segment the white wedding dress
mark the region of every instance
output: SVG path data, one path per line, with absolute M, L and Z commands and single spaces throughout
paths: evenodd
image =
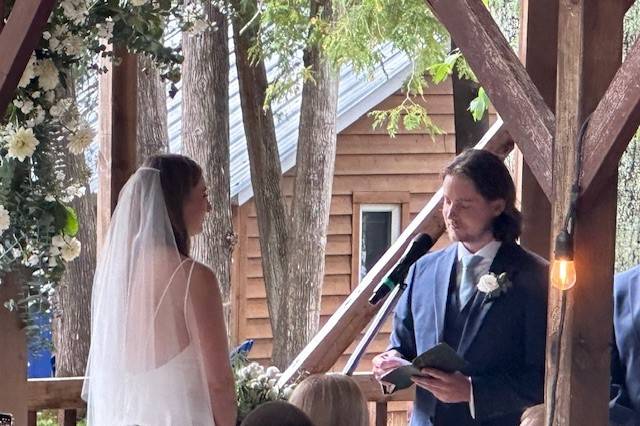
M 95 426 L 214 426 L 214 420 L 198 336 L 198 329 L 190 306 L 189 289 L 194 263 L 191 259 L 182 259 L 177 249 L 160 184 L 160 174 L 156 169 L 141 168 L 131 178 L 122 190 L 96 270 L 92 300 L 92 339 L 83 396 L 87 403 L 87 425 Z

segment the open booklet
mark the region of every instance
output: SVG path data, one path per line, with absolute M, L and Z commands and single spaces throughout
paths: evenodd
M 445 343 L 440 343 L 419 355 L 411 361 L 399 358 L 404 364 L 388 372 L 380 378 L 380 381 L 385 382 L 387 392 L 391 392 L 409 387 L 413 385 L 412 376 L 425 375 L 421 371 L 422 368 L 434 368 L 448 373 L 452 373 L 463 369 L 466 364 L 465 360 L 450 346 Z M 386 385 L 386 383 L 390 384 L 393 386 Z

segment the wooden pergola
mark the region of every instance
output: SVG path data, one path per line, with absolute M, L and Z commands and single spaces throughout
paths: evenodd
M 567 306 L 562 341 L 558 343 L 560 323 L 560 291 L 550 289 L 547 349 L 547 379 L 551 378 L 559 361 L 559 379 L 555 400 L 557 408 L 552 424 L 563 425 L 607 424 L 609 369 L 609 347 L 612 325 L 612 290 L 616 220 L 617 163 L 640 122 L 640 44 L 638 40 L 622 64 L 623 17 L 633 0 L 522 0 L 520 57 L 514 53 L 481 0 L 426 0 L 429 6 L 443 23 L 473 69 L 502 119 L 475 146 L 505 156 L 516 143 L 526 161 L 522 171 L 522 208 L 526 226 L 520 242 L 545 257 L 550 257 L 552 237 L 562 228 L 574 179 L 577 134 L 586 117 L 591 116 L 584 140 L 581 174 L 581 196 L 578 202 L 575 229 L 576 286 L 567 292 Z M 300 369 L 316 372 L 328 371 L 369 322 L 378 310 L 366 302 L 373 289 L 400 258 L 414 236 L 425 229 L 443 233 L 440 215 L 441 195 L 439 191 L 281 377 L 286 381 Z M 101 96 L 99 229 L 105 229 L 120 187 L 135 168 L 135 57 L 126 56 L 124 64 L 103 78 Z M 0 388 L 0 409 L 16 412 L 18 426 L 27 424 L 27 411 L 43 408 L 75 408 L 79 402 L 79 379 L 27 382 L 24 371 L 24 338 L 17 332 L 14 318 L 0 311 L 0 335 L 14 337 L 17 350 L 3 351 L 0 356 L 4 384 Z M 53 7 L 53 0 L 17 0 L 7 25 L 0 33 L 0 112 L 5 109 Z M 385 403 L 391 399 L 410 400 L 409 394 L 382 396 L 369 375 L 359 378 L 370 400 L 379 402 L 380 415 L 376 424 L 385 424 Z M 0 287 L 0 297 L 6 297 L 16 287 Z M 551 382 L 547 380 L 546 401 L 551 397 Z M 5 377 L 5 370 L 12 365 L 11 374 Z

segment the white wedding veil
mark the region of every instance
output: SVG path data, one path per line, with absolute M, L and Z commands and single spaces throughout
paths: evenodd
M 88 402 L 87 419 L 90 426 L 159 425 L 213 425 L 209 395 L 195 336 L 197 332 L 190 308 L 188 293 L 190 277 L 195 262 L 180 255 L 174 236 L 161 185 L 160 170 L 142 166 L 129 180 L 122 190 L 103 246 L 100 253 L 94 279 L 91 312 L 91 345 L 82 397 Z

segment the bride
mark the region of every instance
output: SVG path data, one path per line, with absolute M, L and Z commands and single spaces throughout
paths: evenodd
M 90 426 L 235 426 L 236 408 L 234 382 L 229 362 L 227 337 L 218 283 L 211 269 L 189 258 L 190 237 L 201 232 L 204 215 L 211 209 L 200 167 L 188 157 L 177 155 L 157 155 L 148 159 L 129 180 L 122 190 L 104 245 L 101 249 L 94 279 L 92 302 L 92 340 L 82 396 L 87 402 L 87 419 Z

